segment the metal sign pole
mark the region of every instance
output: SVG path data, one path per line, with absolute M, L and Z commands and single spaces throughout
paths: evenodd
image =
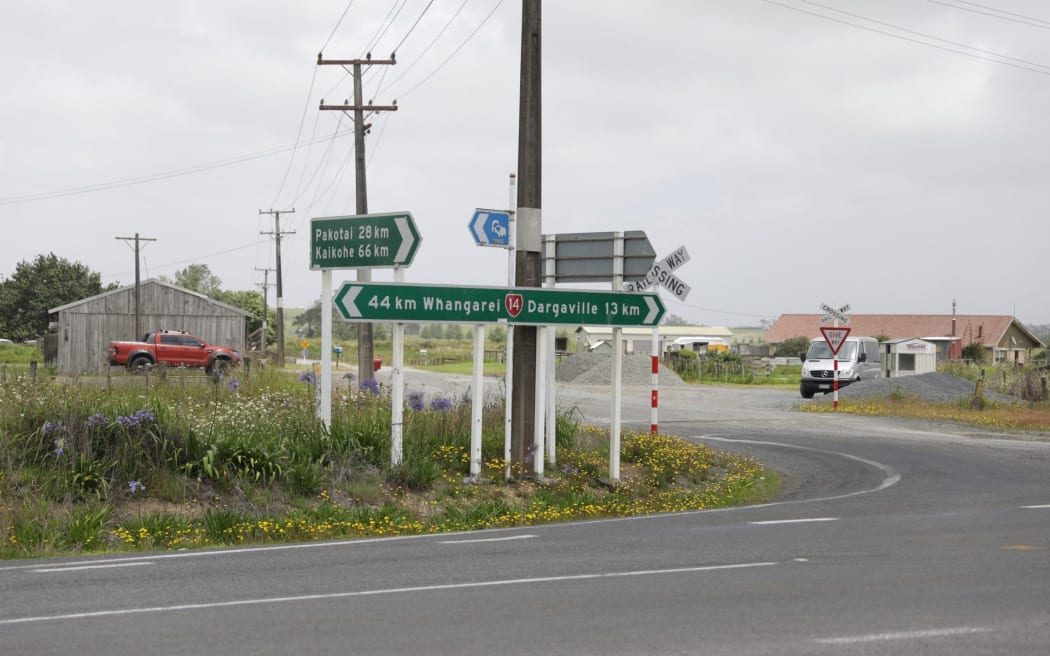
M 613 351 L 612 376 L 613 395 L 610 431 L 609 475 L 612 481 L 620 481 L 620 464 L 622 389 L 623 354 L 622 335 L 622 330 L 621 326 L 615 326 L 612 332 Z M 624 249 L 623 232 L 617 232 L 614 244 L 613 277 L 613 289 L 618 291 L 623 289 L 623 261 Z
M 391 427 L 391 466 L 399 466 L 403 461 L 403 436 L 404 400 L 404 324 L 396 322 L 392 324 L 391 402 L 392 406 Z M 404 268 L 399 266 L 394 268 L 394 280 L 399 283 L 404 281 Z
M 550 335 L 551 326 L 538 326 L 535 362 L 535 393 L 533 443 L 534 448 L 533 459 L 533 472 L 537 478 L 542 479 L 544 470 L 544 439 L 546 400 L 545 388 L 546 384 L 547 355 L 546 342 Z
M 546 393 L 545 408 L 547 461 L 553 468 L 556 464 L 556 418 L 555 395 L 555 344 L 556 330 L 554 325 L 547 327 L 547 340 L 544 351 L 547 359 L 547 366 L 545 379 L 546 385 Z M 545 261 L 545 286 L 553 288 L 556 283 L 555 241 L 544 236 Z
M 318 415 L 325 427 L 331 427 L 332 409 L 332 377 L 331 356 L 333 339 L 332 334 L 332 319 L 333 297 L 332 272 L 325 269 L 322 273 L 321 306 L 321 361 Z
M 485 335 L 485 324 L 474 324 L 474 331 L 472 404 L 470 448 L 470 481 L 476 483 L 480 481 L 482 454 L 482 426 L 484 397 L 483 380 Z

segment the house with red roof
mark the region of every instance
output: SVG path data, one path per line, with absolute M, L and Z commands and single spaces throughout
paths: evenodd
M 976 343 L 985 348 L 985 362 L 995 364 L 1006 362 L 1022 364 L 1031 358 L 1031 350 L 1047 346 L 1014 317 L 1005 315 L 967 315 L 955 314 L 933 315 L 849 314 L 851 335 L 893 339 L 919 338 L 937 344 L 937 361 L 962 359 L 962 348 Z M 766 331 L 765 340 L 771 344 L 777 344 L 794 337 L 820 337 L 821 314 L 784 314 Z

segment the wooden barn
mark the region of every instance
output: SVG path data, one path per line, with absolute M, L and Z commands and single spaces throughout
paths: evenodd
M 135 334 L 136 318 L 135 286 L 131 285 L 51 309 L 52 320 L 57 344 L 54 363 L 59 373 L 68 374 L 103 373 L 108 367 L 108 344 L 115 340 L 141 340 L 147 333 L 159 330 L 183 330 L 194 334 L 210 343 L 245 351 L 247 319 L 251 314 L 239 308 L 216 301 L 202 294 L 151 278 L 140 283 L 139 300 L 141 308 L 141 334 Z

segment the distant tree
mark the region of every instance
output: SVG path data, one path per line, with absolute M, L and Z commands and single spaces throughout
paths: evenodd
M 80 262 L 73 262 L 50 253 L 46 255 L 38 255 L 33 262 L 24 261 L 17 264 L 13 275 L 0 283 L 0 336 L 18 340 L 23 340 L 38 337 L 46 333 L 49 321 L 49 309 L 115 289 L 117 285 L 102 286 L 99 273 L 94 272 Z
M 458 324 L 450 324 L 446 327 L 445 334 L 445 338 L 452 340 L 460 340 L 464 339 L 464 334 L 463 327 Z
M 293 320 L 293 324 L 297 329 L 299 335 L 308 339 L 321 337 L 321 304 L 319 300 Z M 338 313 L 333 304 L 332 313 L 333 318 L 332 323 L 333 339 L 343 341 L 354 340 L 357 336 L 356 324 L 344 321 Z
M 693 325 L 684 318 L 672 313 L 667 313 L 661 323 L 668 326 L 682 326 Z
M 811 341 L 809 338 L 802 336 L 797 336 L 785 340 L 778 345 L 776 351 L 776 355 L 780 357 L 792 357 L 797 358 L 799 354 L 807 352 Z
M 889 341 L 891 339 L 888 335 L 882 334 L 878 334 L 880 335 L 874 335 L 874 338 L 880 343 Z
M 215 298 L 222 292 L 220 278 L 211 272 L 209 267 L 205 264 L 194 263 L 175 273 L 175 285 Z
M 219 290 L 214 294 L 214 299 L 243 310 L 252 314 L 247 321 L 247 326 L 249 333 L 254 333 L 261 329 L 263 317 L 263 298 L 261 293 L 257 291 L 235 291 Z M 272 308 L 267 308 L 267 333 L 266 338 L 267 344 L 272 344 L 276 338 L 276 311 Z

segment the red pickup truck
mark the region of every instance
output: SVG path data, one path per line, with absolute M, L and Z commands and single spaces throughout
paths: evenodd
M 137 370 L 149 365 L 158 365 L 162 363 L 172 367 L 187 367 L 204 368 L 207 373 L 216 373 L 239 363 L 241 355 L 234 349 L 211 345 L 198 337 L 183 331 L 164 330 L 144 335 L 143 341 L 115 341 L 110 343 L 109 352 L 109 362 L 111 366 L 124 366 L 131 370 Z

